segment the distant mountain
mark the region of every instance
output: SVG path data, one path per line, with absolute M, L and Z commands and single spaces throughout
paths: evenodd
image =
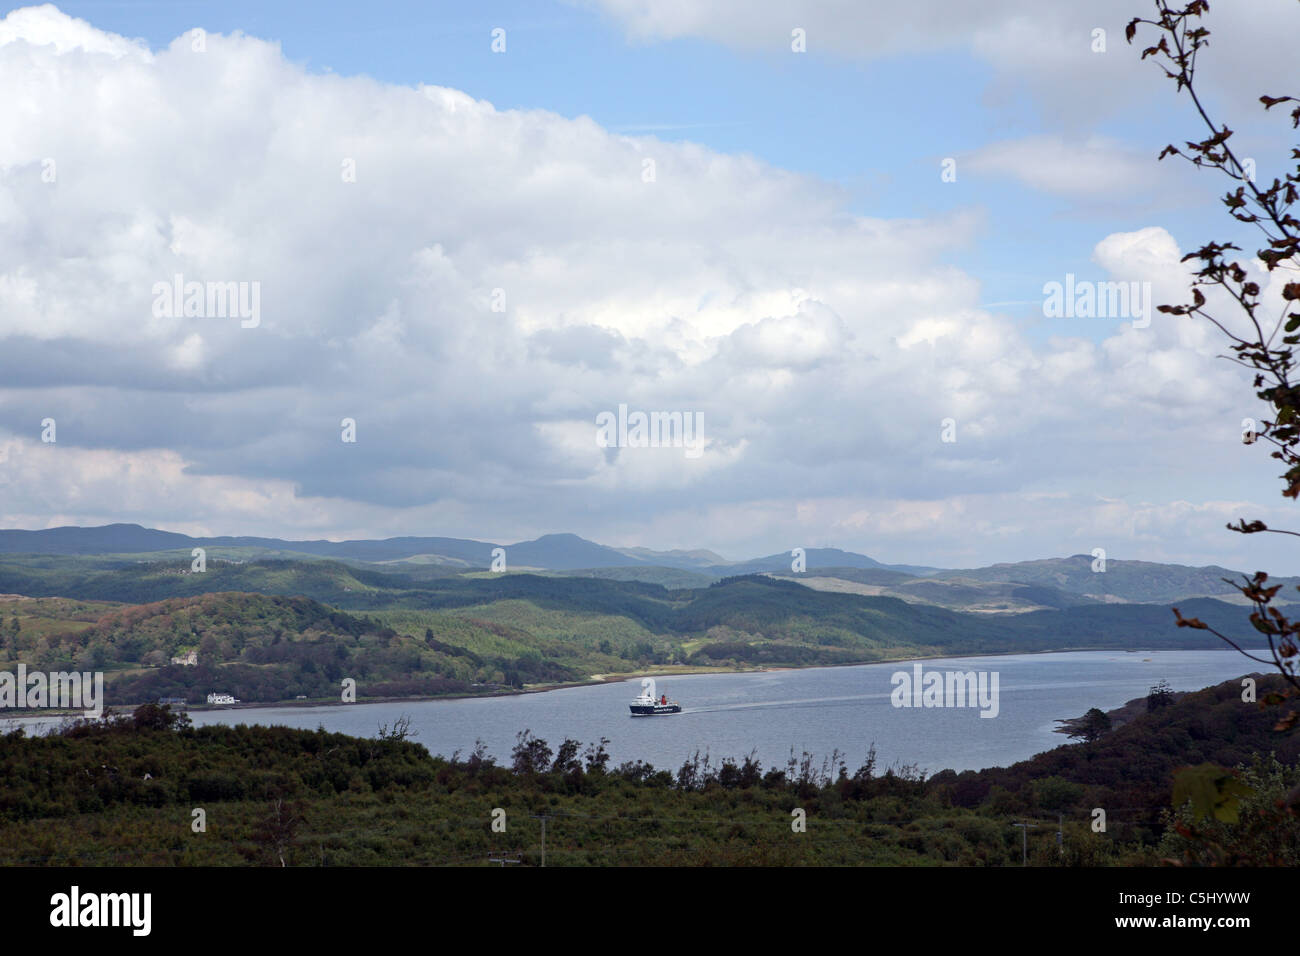
M 628 556 L 612 548 L 594 543 L 573 534 L 548 534 L 531 541 L 506 546 L 507 565 L 513 567 L 534 567 L 552 570 L 567 570 L 597 567 L 615 567 L 643 565 L 647 563 Z
M 114 524 L 100 527 L 62 527 L 37 531 L 21 530 L 0 530 L 0 553 L 52 554 L 75 555 L 117 553 L 140 553 L 185 548 L 193 540 L 185 535 L 148 529 L 134 524 Z
M 901 583 L 890 592 L 927 603 L 956 608 L 977 609 L 1053 608 L 1057 609 L 1099 603 L 1099 599 L 1049 586 L 1014 582 L 983 582 L 953 577 L 940 579 L 927 577 L 912 579 Z
M 793 573 L 789 551 L 734 563 L 707 549 L 658 551 L 637 547 L 612 548 L 569 533 L 548 534 L 530 541 L 505 544 L 458 538 L 405 536 L 381 540 L 301 541 L 245 536 L 194 537 L 125 523 L 90 528 L 64 527 L 36 531 L 0 529 L 0 554 L 83 556 L 155 554 L 159 552 L 187 552 L 194 547 L 238 549 L 243 553 L 225 555 L 233 560 L 309 557 L 406 569 L 432 568 L 432 575 L 490 568 L 494 548 L 504 548 L 508 570 L 532 569 L 600 576 L 599 571 L 619 570 L 614 577 L 684 587 L 736 576 L 760 573 L 792 578 L 835 578 L 861 585 L 854 589 L 831 584 L 834 589 L 898 597 L 909 601 L 970 610 L 1024 610 L 1038 607 L 1061 608 L 1094 602 L 1161 604 L 1211 596 L 1240 604 L 1241 597 L 1225 579 L 1241 580 L 1242 574 L 1219 566 L 1196 567 L 1116 559 L 1107 560 L 1104 572 L 1095 572 L 1091 555 L 1007 563 L 972 569 L 946 570 L 910 565 L 888 565 L 862 554 L 831 548 L 806 548 L 804 574 Z M 1300 578 L 1275 578 L 1284 588 L 1282 603 L 1296 603 Z
M 873 586 L 894 587 L 908 583 L 927 580 L 905 572 L 883 568 L 851 568 L 814 566 L 813 570 L 799 574 L 788 572 L 776 576 L 785 577 L 795 581 L 807 580 L 811 577 L 832 578 Z
M 132 554 L 204 548 L 257 548 L 279 553 L 294 553 L 341 560 L 372 562 L 409 562 L 456 565 L 466 568 L 486 568 L 491 565 L 493 548 L 505 548 L 507 567 L 565 571 L 602 568 L 666 568 L 704 573 L 714 578 L 758 572 L 789 570 L 791 559 L 788 552 L 746 562 L 733 563 L 711 551 L 701 549 L 660 551 L 644 548 L 613 548 L 567 533 L 548 534 L 531 541 L 504 544 L 445 537 L 404 537 L 336 542 L 321 540 L 295 541 L 273 538 L 242 536 L 197 537 L 148 529 L 132 523 L 90 528 L 66 527 L 36 531 L 0 530 L 0 553 L 78 555 Z M 892 568 L 865 556 L 836 549 L 807 549 L 807 567 Z M 911 573 L 907 565 L 894 568 Z M 914 569 L 921 573 L 936 569 Z
M 938 569 L 884 564 L 867 556 L 834 548 L 809 548 L 804 551 L 806 569 L 840 568 L 889 570 L 907 573 L 929 573 Z M 782 573 L 791 572 L 794 559 L 789 551 L 743 562 L 711 566 L 708 570 L 719 574 L 730 575 L 762 573 Z
M 897 571 L 878 569 L 825 568 L 810 570 L 802 574 L 786 573 L 773 576 L 803 584 L 817 590 L 899 598 L 910 603 L 934 605 L 962 611 L 1013 613 L 1045 609 L 1058 609 L 1101 603 L 1099 599 L 1042 585 L 995 581 L 979 581 L 956 577 L 914 576 Z
M 379 541 L 288 541 L 274 538 L 221 536 L 201 538 L 144 528 L 134 524 L 115 524 L 93 528 L 65 527 L 36 531 L 0 530 L 0 553 L 82 555 L 105 554 L 135 554 L 203 547 L 260 548 L 329 557 L 369 561 L 382 561 L 411 557 L 422 554 L 440 554 L 476 566 L 488 566 L 493 545 L 464 539 L 446 538 L 396 538 Z
M 1094 558 L 1080 554 L 1069 557 L 1000 564 L 975 569 L 942 571 L 932 575 L 935 580 L 956 579 L 978 582 L 999 582 L 1046 587 L 1107 602 L 1148 603 L 1169 603 L 1196 597 L 1239 597 L 1238 592 L 1225 579 L 1241 581 L 1243 573 L 1216 566 L 1197 567 L 1141 561 L 1107 559 L 1104 571 L 1093 571 Z M 1300 582 L 1300 578 L 1272 578 L 1269 583 L 1282 584 L 1285 590 L 1279 596 L 1279 602 L 1290 603 L 1299 598 L 1294 589 Z
M 292 541 L 274 538 L 217 536 L 200 538 L 143 528 L 130 523 L 91 528 L 65 527 L 38 531 L 0 530 L 0 553 L 82 555 L 105 554 L 134 554 L 197 548 L 257 548 L 345 560 L 377 562 L 438 558 L 469 568 L 486 568 L 491 565 L 493 548 L 506 547 L 508 565 L 559 570 L 604 566 L 643 565 L 647 563 L 571 534 L 551 534 L 531 541 L 508 545 L 445 537 L 402 537 L 386 539 L 333 542 L 324 540 Z
M 688 550 L 676 549 L 668 551 L 658 551 L 641 547 L 616 549 L 622 553 L 641 562 L 659 567 L 674 568 L 683 570 L 704 569 L 714 566 L 721 566 L 729 564 L 724 557 L 706 549 Z

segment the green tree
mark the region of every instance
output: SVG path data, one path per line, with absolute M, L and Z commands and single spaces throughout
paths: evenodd
M 1163 679 L 1150 688 L 1147 698 L 1147 711 L 1151 712 L 1170 705 L 1174 702 L 1174 696 L 1172 688 L 1167 680 Z
M 517 734 L 517 742 L 512 751 L 512 769 L 517 774 L 536 774 L 546 772 L 550 767 L 552 751 L 545 740 L 534 736 L 529 729 L 525 729 Z
M 47 637 L 41 637 L 37 642 L 32 655 L 34 663 L 39 666 L 45 666 L 54 663 L 57 659 L 57 652 L 56 648 Z
M 208 634 L 201 639 L 198 649 L 198 653 L 200 662 L 211 664 L 219 661 L 219 643 L 214 635 Z
M 605 773 L 611 756 L 606 749 L 610 742 L 608 738 L 602 736 L 598 743 L 588 745 L 584 754 L 586 766 L 586 772 L 590 774 L 594 773 L 601 774 Z
M 578 757 L 581 745 L 579 741 L 567 737 L 557 750 L 550 772 L 564 774 L 580 774 L 582 770 L 582 764 Z
M 1099 739 L 1112 729 L 1112 723 L 1110 717 L 1098 708 L 1094 707 L 1087 711 L 1076 727 L 1068 736 L 1072 738 L 1080 738 L 1086 742 L 1092 742 Z

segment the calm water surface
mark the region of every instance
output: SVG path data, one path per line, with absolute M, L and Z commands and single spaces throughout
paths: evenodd
M 555 746 L 567 736 L 588 743 L 607 736 L 614 763 L 637 759 L 674 772 L 697 748 L 715 760 L 756 752 L 765 767 L 786 763 L 791 750 L 825 756 L 837 747 L 855 770 L 874 742 L 880 768 L 913 763 L 930 772 L 1003 766 L 1067 742 L 1064 736 L 1052 732 L 1058 719 L 1082 715 L 1091 706 L 1109 710 L 1145 693 L 1162 678 L 1176 690 L 1195 690 L 1255 671 L 1259 667 L 1231 650 L 1200 651 L 1082 652 L 926 660 L 924 670 L 987 671 L 999 674 L 999 712 L 995 718 L 980 718 L 978 708 L 895 708 L 891 703 L 892 675 L 913 665 L 896 663 L 755 673 L 693 675 L 658 678 L 658 689 L 683 704 L 683 714 L 632 719 L 627 706 L 639 690 L 639 680 L 508 697 L 285 708 L 255 708 L 191 713 L 195 725 L 252 723 L 328 730 L 368 737 L 407 714 L 416 740 L 434 754 L 469 753 L 480 738 L 499 762 L 507 762 L 518 732 L 526 728 Z
M 710 674 L 658 678 L 658 689 L 683 704 L 682 715 L 632 719 L 626 706 L 639 691 L 639 680 L 510 697 L 297 708 L 266 708 L 193 713 L 194 723 L 262 723 L 374 736 L 379 726 L 409 714 L 416 740 L 434 753 L 470 752 L 479 738 L 500 761 L 507 761 L 517 733 L 525 727 L 555 746 L 567 736 L 586 743 L 608 736 L 614 763 L 639 759 L 673 771 L 698 748 L 715 759 L 757 752 L 765 767 L 786 762 L 792 749 L 824 756 L 836 748 L 848 755 L 850 771 L 859 765 L 874 741 L 880 767 L 914 763 L 929 772 L 1003 766 L 1067 742 L 1053 731 L 1057 719 L 1078 716 L 1093 706 L 1109 709 L 1146 694 L 1154 683 L 1166 678 L 1175 690 L 1195 690 L 1255 671 L 1259 667 L 1231 650 L 1140 652 L 1075 652 L 924 661 L 925 670 L 991 671 L 999 674 L 999 715 L 981 719 L 978 708 L 895 708 L 891 703 L 892 675 L 913 665 L 898 663 L 740 674 Z

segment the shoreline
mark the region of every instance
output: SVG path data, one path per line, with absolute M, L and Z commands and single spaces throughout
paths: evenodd
M 493 692 L 477 694 L 453 694 L 430 696 L 360 698 L 353 705 L 331 700 L 260 702 L 242 702 L 238 705 L 217 707 L 204 704 L 187 707 L 187 711 L 225 711 L 245 709 L 339 706 L 352 706 L 359 704 L 438 701 L 508 697 L 624 682 L 644 677 L 694 676 L 704 674 L 731 675 L 783 672 L 921 662 L 929 660 L 960 660 L 993 657 L 1025 656 L 1083 652 L 1102 653 L 1155 653 L 1151 650 L 1131 649 L 1106 649 L 1081 647 L 1034 651 L 1005 651 L 971 654 L 915 656 L 830 664 L 788 665 L 765 667 L 694 667 L 683 665 L 681 670 L 661 670 L 652 669 L 592 675 L 589 680 L 525 686 L 522 690 Z M 1205 648 L 1168 648 L 1174 650 L 1199 651 Z
M 1128 654 L 1156 654 L 1154 649 L 1112 649 L 1072 647 L 1034 651 L 1003 651 L 967 654 L 914 656 L 844 663 L 753 667 L 693 667 L 682 664 L 680 670 L 651 669 L 593 675 L 588 680 L 526 686 L 519 690 L 420 696 L 379 697 L 359 699 L 351 704 L 332 699 L 284 700 L 269 702 L 248 701 L 233 705 L 187 704 L 183 713 L 233 712 L 241 710 L 355 706 L 361 704 L 421 703 L 427 702 L 512 697 L 629 681 L 644 677 L 694 676 L 703 674 L 734 675 L 910 663 L 938 660 L 964 660 L 994 657 L 1033 656 L 1078 652 Z M 29 709 L 6 715 L 0 710 L 0 721 L 39 718 L 83 717 L 81 710 Z M 105 705 L 103 715 L 128 714 L 149 702 Z M 1220 648 L 1163 648 L 1164 651 L 1193 651 L 1216 650 Z M 1221 648 L 1224 652 L 1237 653 L 1229 648 Z

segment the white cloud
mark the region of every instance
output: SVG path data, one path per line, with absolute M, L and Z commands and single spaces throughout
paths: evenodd
M 11 11 L 0 24 L 0 46 L 20 42 L 36 47 L 51 46 L 60 55 L 72 52 L 101 53 L 116 57 L 130 56 L 146 61 L 150 59 L 150 51 L 141 41 L 135 41 L 96 29 L 86 21 L 69 17 L 49 3 L 42 6 L 23 8 Z
M 976 173 L 1010 176 L 1036 189 L 1057 194 L 1098 198 L 1123 197 L 1149 188 L 1160 181 L 1160 172 L 1149 155 L 1130 150 L 1111 140 L 1093 137 L 1074 143 L 1059 135 L 1039 135 L 1015 140 L 994 142 L 977 150 L 962 159 L 962 168 Z
M 1247 394 L 1206 330 L 1159 316 L 1143 331 L 1117 321 L 1105 342 L 1063 322 L 1045 342 L 1004 316 L 980 309 L 981 283 L 944 260 L 982 237 L 983 219 L 969 212 L 905 221 L 852 216 L 839 188 L 747 158 L 608 132 L 589 119 L 497 108 L 459 92 L 308 73 L 257 38 L 209 35 L 201 55 L 183 38 L 152 54 L 44 8 L 0 20 L 0 90 L 23 90 L 21 108 L 0 112 L 0 471 L 6 525 L 128 519 L 185 530 L 291 535 L 461 534 L 509 541 L 564 529 L 615 543 L 764 550 L 776 539 L 856 548 L 923 563 L 977 563 L 1053 552 L 1116 527 L 1102 495 L 1169 524 L 1173 501 L 1207 502 L 1245 484 L 1249 460 L 1222 454 L 1191 477 L 1176 463 L 1224 424 L 1228 449 Z M 703 413 L 709 446 L 699 461 L 671 449 L 623 449 L 611 456 L 592 446 L 595 414 L 618 406 Z M 261 325 L 242 329 L 237 318 L 154 316 L 152 286 L 179 273 L 187 280 L 260 283 Z M 1100 238 L 1095 261 L 1113 276 L 1152 276 L 1160 295 L 1176 296 L 1184 284 L 1173 239 L 1160 229 Z M 39 421 L 58 419 L 58 445 L 38 444 Z M 1153 535 L 1129 531 L 1132 548 L 1164 548 Z M 940 421 L 957 419 L 959 442 L 940 442 Z M 342 418 L 358 420 L 357 443 L 340 442 Z M 57 158 L 57 182 L 41 181 L 42 158 Z M 642 181 L 643 158 L 655 159 L 656 181 Z M 655 16 L 696 16 L 674 5 Z
M 865 60 L 944 50 L 969 52 L 993 69 L 989 101 L 1012 103 L 1026 92 L 1038 102 L 1048 123 L 1070 126 L 1125 108 L 1163 91 L 1172 99 L 1173 85 L 1162 91 L 1160 75 L 1151 63 L 1138 61 L 1143 44 L 1153 42 L 1154 33 L 1140 33 L 1132 47 L 1124 41 L 1124 27 L 1134 16 L 1155 17 L 1153 5 L 1125 0 L 1092 0 L 1088 3 L 1053 3 L 1040 0 L 918 0 L 889 6 L 842 0 L 716 0 L 570 0 L 576 4 L 603 12 L 640 43 L 697 36 L 742 50 L 790 55 L 791 30 L 797 27 L 806 31 L 808 54 Z M 1300 21 L 1300 12 L 1291 0 L 1225 0 L 1215 3 L 1202 24 L 1212 31 L 1211 47 L 1201 66 L 1206 83 L 1231 97 L 1232 108 L 1257 110 L 1260 93 L 1289 93 L 1294 79 L 1292 41 Z M 1095 30 L 1105 30 L 1105 52 L 1096 52 Z

